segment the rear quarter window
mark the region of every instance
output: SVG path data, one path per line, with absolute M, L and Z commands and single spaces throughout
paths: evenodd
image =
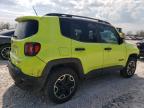
M 38 21 L 34 20 L 29 20 L 25 21 L 19 22 L 17 26 L 15 31 L 14 36 L 19 39 L 22 39 L 32 36 L 38 32 Z

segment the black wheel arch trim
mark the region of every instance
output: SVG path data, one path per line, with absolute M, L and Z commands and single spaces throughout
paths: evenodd
M 63 67 L 67 66 L 75 70 L 78 75 L 79 78 L 82 79 L 85 77 L 82 65 L 80 60 L 76 58 L 61 58 L 63 59 L 58 59 L 50 61 L 47 63 L 43 71 L 41 78 L 40 78 L 42 82 L 41 81 L 42 85 L 42 89 L 44 87 L 47 81 L 50 74 L 51 74 L 51 70 L 55 68 L 61 66 L 59 67 L 63 66 Z
M 136 59 L 137 60 L 139 55 L 137 53 L 133 53 L 129 55 L 127 59 L 127 63 L 128 61 L 128 60 L 132 57 Z
M 133 53 L 129 55 L 129 59 L 131 57 L 135 57 L 137 59 L 138 58 L 138 54 L 137 53 Z

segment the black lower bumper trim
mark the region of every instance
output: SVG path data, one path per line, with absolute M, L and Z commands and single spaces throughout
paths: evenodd
M 16 85 L 22 89 L 26 90 L 35 91 L 42 89 L 41 88 L 41 80 L 40 79 L 42 78 L 38 78 L 30 76 L 23 74 L 23 72 L 17 67 L 10 62 L 9 61 L 8 66 L 9 72 L 11 76 L 15 82 Z

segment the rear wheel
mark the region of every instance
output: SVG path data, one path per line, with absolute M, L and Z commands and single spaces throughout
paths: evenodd
M 137 59 L 133 57 L 130 57 L 125 68 L 124 69 L 120 71 L 121 76 L 128 78 L 132 77 L 134 74 L 136 70 Z
M 47 85 L 45 91 L 46 95 L 50 98 L 50 100 L 56 103 L 62 103 L 67 101 L 72 98 L 72 97 L 75 93 L 78 85 L 78 77 L 77 75 L 72 69 L 68 68 L 60 68 L 58 69 L 54 69 L 52 72 L 52 73 L 48 79 Z
M 9 60 L 10 56 L 10 52 L 11 48 L 10 45 L 4 45 L 0 47 L 0 57 L 4 60 Z

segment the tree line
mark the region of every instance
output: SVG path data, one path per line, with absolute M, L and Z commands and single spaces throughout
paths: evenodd
M 140 37 L 144 37 L 144 30 L 139 30 L 141 31 L 137 31 L 135 34 L 135 36 Z M 128 31 L 126 35 L 131 36 L 133 36 L 134 35 L 132 31 Z
M 9 31 L 10 27 L 10 23 L 6 22 L 0 22 L 0 30 L 8 29 Z
M 142 37 L 144 37 L 144 31 L 142 30 L 143 31 L 139 31 L 135 34 L 137 34 L 137 36 Z

